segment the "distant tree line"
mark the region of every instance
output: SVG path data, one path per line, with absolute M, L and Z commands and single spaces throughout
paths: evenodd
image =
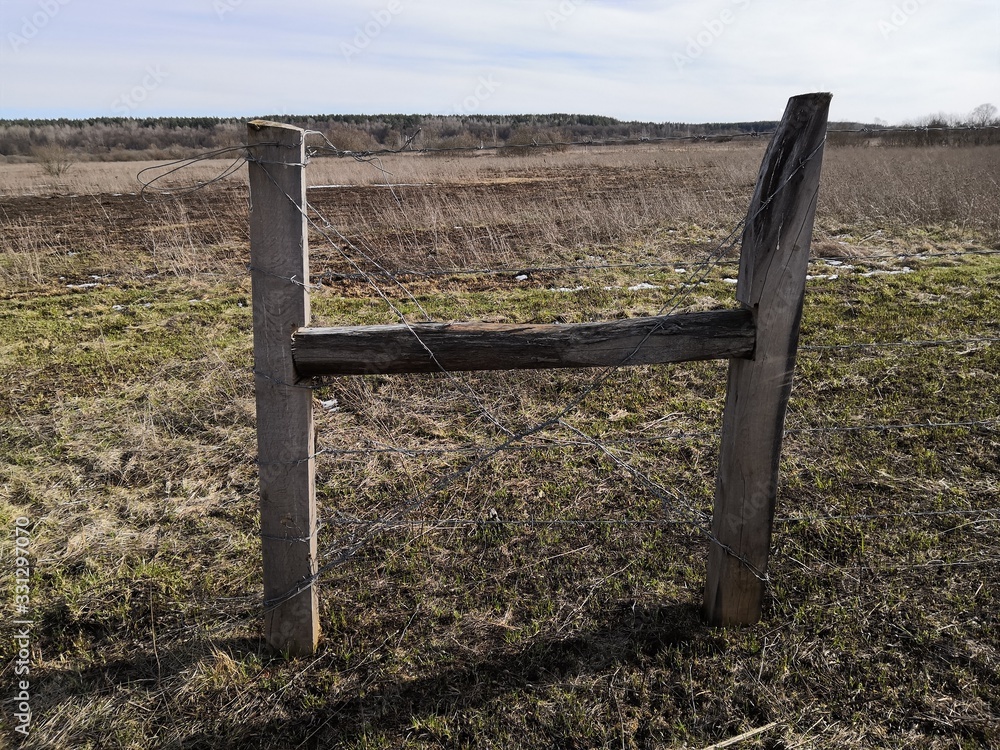
M 735 136 L 768 132 L 778 125 L 775 121 L 696 123 L 623 121 L 604 116 L 555 113 L 515 115 L 315 115 L 311 116 L 271 115 L 265 118 L 320 132 L 339 150 L 358 152 L 400 148 L 408 143 L 413 148 L 470 148 L 507 145 L 526 146 L 568 142 L 656 139 L 676 137 Z M 245 141 L 246 120 L 231 118 L 193 117 L 132 118 L 102 117 L 86 119 L 36 119 L 0 120 L 0 159 L 10 162 L 51 160 L 57 158 L 78 160 L 126 160 L 183 158 L 211 150 L 237 146 Z M 930 116 L 900 131 L 878 123 L 831 123 L 831 130 L 858 131 L 831 133 L 830 145 L 957 146 L 1000 142 L 996 107 L 985 103 L 964 118 L 941 114 Z
M 308 116 L 270 115 L 265 118 L 321 132 L 339 149 L 353 152 L 400 148 L 409 142 L 413 148 L 454 148 L 505 145 L 512 140 L 519 144 L 652 138 L 746 133 L 774 128 L 774 122 L 718 123 L 693 124 L 622 121 L 610 117 L 556 113 L 544 115 L 318 115 Z M 141 119 L 109 117 L 78 120 L 0 120 L 0 156 L 15 160 L 29 160 L 41 149 L 64 149 L 83 159 L 106 160 L 184 157 L 197 152 L 240 145 L 245 139 L 245 119 L 167 117 Z
M 832 145 L 853 145 L 899 147 L 955 147 L 985 145 L 1000 145 L 1000 119 L 997 108 L 991 104 L 987 103 L 978 106 L 965 116 L 938 113 L 920 118 L 911 123 L 894 126 L 881 122 L 856 128 L 843 128 L 861 132 L 831 132 L 827 141 Z M 831 124 L 831 131 L 837 131 L 836 127 Z

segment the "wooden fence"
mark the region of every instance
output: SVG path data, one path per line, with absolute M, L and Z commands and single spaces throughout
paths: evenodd
M 313 653 L 320 634 L 316 573 L 318 569 L 312 390 L 299 382 L 311 376 L 360 374 L 636 365 L 728 358 L 730 362 L 704 602 L 704 617 L 712 625 L 749 624 L 760 619 L 772 531 L 785 412 L 792 384 L 807 267 L 831 94 L 817 93 L 792 97 L 764 158 L 744 229 L 736 296 L 742 307 L 735 310 L 569 325 L 503 325 L 472 323 L 310 328 L 308 240 L 304 130 L 263 120 L 249 123 L 251 255 L 255 375 L 266 641 L 274 648 L 292 656 Z

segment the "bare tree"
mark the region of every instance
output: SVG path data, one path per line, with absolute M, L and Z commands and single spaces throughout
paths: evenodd
M 998 113 L 997 107 L 990 103 L 984 103 L 973 109 L 969 116 L 969 120 L 970 124 L 981 127 L 998 123 L 997 113 Z

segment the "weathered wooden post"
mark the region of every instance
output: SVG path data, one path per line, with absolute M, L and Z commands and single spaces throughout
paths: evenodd
M 723 424 L 713 523 L 714 540 L 710 547 L 703 616 L 712 625 L 751 624 L 760 619 L 773 522 L 785 412 L 792 384 L 810 246 L 831 94 L 815 93 L 792 97 L 763 160 L 744 231 L 736 298 L 755 315 L 756 343 L 753 359 L 731 359 Z
M 317 569 L 317 518 L 315 500 L 314 432 L 311 389 L 300 386 L 291 351 L 292 333 L 310 322 L 309 275 L 306 199 L 304 130 L 274 122 L 254 121 L 248 124 L 249 175 L 252 204 L 250 220 L 254 354 L 265 619 L 265 639 L 272 648 L 294 656 L 313 653 L 319 638 L 318 597 L 313 577 Z

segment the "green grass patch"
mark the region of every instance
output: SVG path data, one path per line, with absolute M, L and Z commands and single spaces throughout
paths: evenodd
M 5 271 L 22 279 L 0 302 L 0 430 L 0 528 L 25 515 L 32 523 L 32 742 L 39 747 L 296 747 L 379 748 L 701 747 L 777 722 L 745 747 L 987 747 L 1000 741 L 996 556 L 1000 363 L 995 342 L 1000 314 L 1000 265 L 994 256 L 862 261 L 808 284 L 797 375 L 789 411 L 765 618 L 753 628 L 714 631 L 699 619 L 707 542 L 697 527 L 711 511 L 727 365 L 716 362 L 632 368 L 614 373 L 565 418 L 672 493 L 663 498 L 571 431 L 549 428 L 415 503 L 441 476 L 469 465 L 476 449 L 505 439 L 484 411 L 515 433 L 550 417 L 592 386 L 597 373 L 560 371 L 340 378 L 316 384 L 321 563 L 362 538 L 360 552 L 326 574 L 320 585 L 324 640 L 314 658 L 284 662 L 262 645 L 249 279 L 234 262 L 226 272 L 118 273 L 95 251 L 71 257 L 78 277 L 59 280 L 69 260 L 40 254 L 32 271 L 8 252 Z M 733 306 L 732 267 L 718 268 L 689 290 L 693 267 L 680 261 L 657 268 L 407 279 L 414 300 L 389 283 L 384 290 L 407 319 L 572 322 L 657 314 L 683 291 L 680 310 Z M 394 322 L 393 310 L 358 282 L 329 280 L 312 298 L 316 321 L 336 326 Z M 678 221 L 678 245 L 703 245 L 718 234 Z M 928 227 L 924 241 L 957 248 L 956 229 Z M 0 577 L 0 599 L 13 602 L 13 578 Z M 915 346 L 891 344 L 944 339 L 961 343 Z M 156 266 L 147 247 L 135 267 Z M 926 424 L 992 422 L 943 428 Z M 11 663 L 9 637 L 0 652 Z

